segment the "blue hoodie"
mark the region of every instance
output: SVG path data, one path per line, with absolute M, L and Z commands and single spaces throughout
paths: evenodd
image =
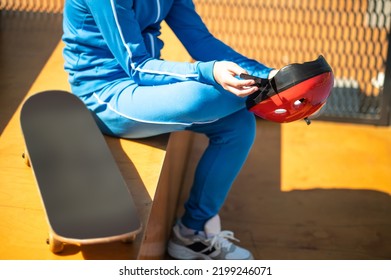
M 65 60 L 65 68 L 69 75 L 69 81 L 75 94 L 82 95 L 91 93 L 118 79 L 131 78 L 137 85 L 160 85 L 189 80 L 193 80 L 209 84 L 216 85 L 213 75 L 213 65 L 215 61 L 220 60 L 232 61 L 237 63 L 251 74 L 266 77 L 271 69 L 238 53 L 214 37 L 208 30 L 195 10 L 192 0 L 67 0 L 65 2 L 63 28 L 64 30 L 63 39 L 65 46 L 63 53 Z M 160 52 L 164 43 L 159 39 L 161 22 L 165 20 L 195 61 L 194 63 L 180 62 L 171 62 L 160 59 Z

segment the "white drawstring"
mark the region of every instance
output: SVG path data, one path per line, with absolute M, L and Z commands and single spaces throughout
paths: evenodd
M 220 248 L 225 248 L 229 249 L 229 248 L 232 244 L 229 240 L 240 242 L 239 240 L 235 238 L 233 232 L 231 231 L 222 231 L 216 235 L 213 236 L 213 237 L 206 240 L 208 242 L 210 242 L 210 246 L 204 250 L 202 251 L 208 251 L 212 249 L 214 247 L 218 250 L 222 249 Z

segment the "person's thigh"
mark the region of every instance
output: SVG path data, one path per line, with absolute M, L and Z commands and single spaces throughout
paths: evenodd
M 158 86 L 138 86 L 128 80 L 125 80 L 111 85 L 99 92 L 94 93 L 89 99 L 84 101 L 97 116 L 98 123 L 104 132 L 121 137 L 132 138 L 141 138 L 185 129 L 195 124 L 200 124 L 213 122 L 229 115 L 245 107 L 245 99 L 236 96 L 222 89 L 218 89 L 213 86 L 191 81 Z

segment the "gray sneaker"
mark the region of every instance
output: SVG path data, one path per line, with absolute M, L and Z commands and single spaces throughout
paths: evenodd
M 185 236 L 181 235 L 181 227 L 183 227 L 182 223 L 177 223 L 173 228 L 172 235 L 168 245 L 168 254 L 172 257 L 176 259 L 190 260 L 194 259 L 217 260 L 252 260 L 253 258 L 252 254 L 247 250 L 234 244 L 229 240 L 240 241 L 236 239 L 231 231 L 221 231 L 220 220 L 219 216 L 217 214 L 207 222 L 204 229 L 204 232 L 199 232 L 195 235 Z

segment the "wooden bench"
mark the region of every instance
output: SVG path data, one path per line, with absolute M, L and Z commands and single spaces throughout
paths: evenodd
M 0 249 L 0 258 L 11 259 L 160 259 L 165 259 L 166 245 L 177 210 L 178 199 L 180 198 L 192 137 L 189 132 L 179 132 L 138 140 L 128 140 L 106 137 L 107 142 L 134 197 L 143 223 L 143 229 L 134 242 L 128 245 L 119 242 L 86 246 L 67 246 L 61 255 L 53 255 L 45 242 L 48 231 L 41 202 L 31 169 L 26 166 L 21 156 L 24 149 L 24 141 L 20 129 L 19 118 L 21 105 L 19 107 L 4 130 L 0 140 L 0 209 L 0 238 L 2 242 Z M 24 99 L 38 92 L 51 89 L 58 89 L 70 91 L 66 73 L 63 69 L 62 46 L 61 41 L 54 51 Z M 173 59 L 178 59 L 178 49 L 171 51 L 166 49 L 166 55 L 170 53 L 174 55 Z M 166 35 L 173 39 L 172 35 Z

